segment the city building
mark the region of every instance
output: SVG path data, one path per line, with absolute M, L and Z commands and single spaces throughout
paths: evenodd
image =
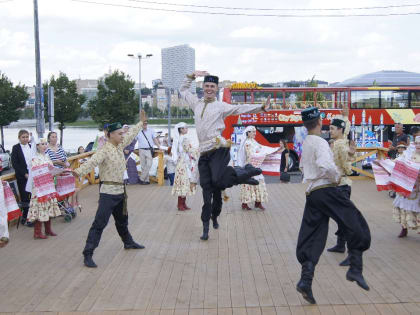
M 164 86 L 169 88 L 174 91 L 179 89 L 185 77 L 185 75 L 190 74 L 195 71 L 195 50 L 188 45 L 179 45 L 181 46 L 176 46 L 162 49 L 162 82 Z M 191 87 L 191 93 L 196 93 L 196 85 L 194 81 Z
M 97 96 L 98 90 L 98 80 L 90 79 L 81 80 L 83 79 L 77 79 L 76 82 L 77 90 L 78 94 L 83 94 L 86 98 L 86 100 L 84 104 L 82 104 L 82 107 L 85 108 L 90 100 Z

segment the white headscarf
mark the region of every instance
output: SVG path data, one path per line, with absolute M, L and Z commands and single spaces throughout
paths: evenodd
M 48 141 L 44 138 L 38 138 L 32 137 L 31 142 L 31 157 L 30 159 L 32 164 L 32 159 L 36 156 L 37 152 L 37 145 L 42 142 L 48 143 L 46 142 Z M 29 174 L 28 175 L 28 180 L 25 189 L 28 192 L 32 192 L 33 184 L 32 166 L 33 165 L 28 165 Z
M 246 158 L 245 143 L 248 137 L 247 136 L 247 132 L 254 131 L 256 131 L 256 128 L 253 126 L 247 126 L 241 136 L 240 141 L 240 146 L 238 152 L 238 158 L 237 160 L 238 166 L 243 167 L 245 166 L 246 162 Z
M 173 135 L 174 133 L 172 147 L 171 153 L 172 151 L 172 160 L 176 163 L 178 159 L 179 145 L 182 145 L 182 141 L 184 136 L 180 134 L 179 129 L 179 128 L 183 128 L 187 127 L 187 124 L 185 122 L 181 122 L 175 125 Z

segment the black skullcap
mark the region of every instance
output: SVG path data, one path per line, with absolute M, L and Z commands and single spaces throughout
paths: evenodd
M 115 123 L 109 124 L 107 128 L 107 131 L 111 133 L 112 132 L 122 128 L 123 127 L 121 123 L 117 122 Z
M 335 118 L 332 120 L 330 125 L 333 125 L 337 127 L 338 128 L 340 128 L 345 129 L 346 125 L 345 121 L 341 119 Z
M 204 77 L 204 83 L 208 82 L 210 83 L 214 83 L 218 85 L 219 81 L 219 78 L 216 76 L 208 75 Z
M 314 107 L 310 107 L 305 109 L 301 112 L 303 122 L 312 120 L 317 119 L 320 117 L 321 113 L 319 112 L 318 108 Z

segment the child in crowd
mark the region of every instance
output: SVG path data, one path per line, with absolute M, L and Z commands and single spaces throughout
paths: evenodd
M 175 174 L 176 164 L 173 160 L 172 155 L 171 148 L 168 149 L 168 154 L 164 156 L 165 162 L 166 167 L 167 171 L 168 178 L 170 182 L 170 186 L 173 186 L 174 182 Z

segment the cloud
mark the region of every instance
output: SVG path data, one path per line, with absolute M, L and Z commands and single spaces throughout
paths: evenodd
M 128 53 L 152 53 L 154 57 L 142 63 L 142 80 L 148 83 L 161 76 L 161 48 L 182 44 L 189 44 L 196 49 L 196 68 L 208 70 L 219 75 L 224 79 L 243 81 L 272 82 L 291 80 L 307 79 L 316 74 L 317 78 L 332 82 L 339 81 L 364 73 L 386 69 L 400 69 L 420 72 L 420 44 L 417 40 L 417 17 L 361 18 L 276 18 L 197 15 L 184 13 L 170 13 L 78 3 L 66 0 L 42 0 L 39 4 L 42 78 L 46 79 L 62 70 L 72 78 L 98 78 L 110 69 L 120 69 L 138 81 L 138 62 L 127 57 Z M 0 70 L 5 73 L 14 81 L 32 85 L 35 80 L 33 26 L 33 8 L 30 2 L 17 0 L 0 4 Z M 229 0 L 229 6 L 243 7 L 296 8 L 329 8 L 383 5 L 383 0 L 356 0 L 347 5 L 336 1 L 297 0 L 293 2 L 267 0 L 260 4 L 250 0 Z M 198 4 L 216 4 L 205 0 L 184 0 L 183 2 Z M 107 0 L 103 2 L 141 5 L 123 0 Z
M 273 39 L 278 35 L 273 29 L 269 27 L 252 26 L 248 26 L 238 29 L 237 29 L 230 33 L 230 37 L 235 38 L 264 38 L 269 39 L 269 38 Z

